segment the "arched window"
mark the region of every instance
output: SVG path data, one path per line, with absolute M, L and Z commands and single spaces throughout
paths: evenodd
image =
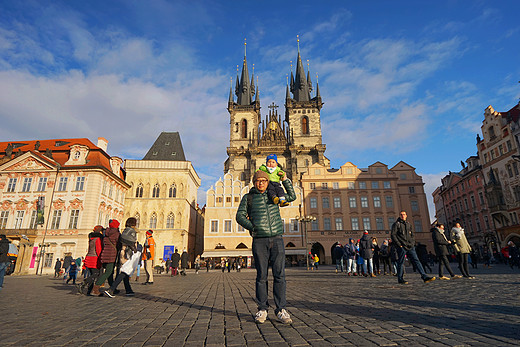
M 176 196 L 176 187 L 175 183 L 171 185 L 169 189 L 169 198 L 175 198 Z
M 307 116 L 304 116 L 302 119 L 302 133 L 305 134 L 309 134 L 309 120 Z
M 156 229 L 157 223 L 157 217 L 156 213 L 152 213 L 151 217 L 150 218 L 150 229 Z
M 159 184 L 155 184 L 152 191 L 152 196 L 153 198 L 157 198 L 159 197 L 160 189 Z
M 166 228 L 168 228 L 173 229 L 174 227 L 174 215 L 175 214 L 171 213 L 167 216 L 166 224 Z
M 139 228 L 140 224 L 140 217 L 139 213 L 136 213 L 135 217 L 136 219 L 136 228 Z
M 243 138 L 247 138 L 247 120 L 243 119 L 241 123 L 241 137 Z
M 136 189 L 136 198 L 141 198 L 143 195 L 143 185 L 141 184 L 139 184 Z

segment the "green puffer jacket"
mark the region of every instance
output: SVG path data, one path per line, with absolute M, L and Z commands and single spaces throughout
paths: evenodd
M 236 221 L 242 226 L 249 231 L 253 238 L 270 237 L 284 234 L 283 222 L 280 216 L 279 206 L 272 203 L 268 197 L 267 192 L 261 193 L 254 186 L 242 199 L 236 215 Z M 282 182 L 286 192 L 286 202 L 294 201 L 296 197 L 291 181 L 287 179 Z M 248 196 L 252 194 L 251 205 L 251 215 L 248 217 Z

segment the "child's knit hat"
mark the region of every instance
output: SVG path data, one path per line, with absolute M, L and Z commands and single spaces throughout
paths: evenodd
M 266 162 L 270 160 L 271 159 L 275 160 L 277 163 L 277 155 L 275 154 L 269 154 L 266 159 Z

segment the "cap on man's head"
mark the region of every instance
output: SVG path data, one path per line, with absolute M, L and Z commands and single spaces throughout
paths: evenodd
M 117 228 L 121 225 L 120 224 L 117 220 L 113 219 L 112 219 L 110 220 L 109 221 L 109 227 L 112 228 Z
M 264 178 L 268 180 L 269 180 L 269 176 L 266 172 L 259 170 L 257 171 L 256 171 L 253 177 L 253 182 L 255 182 L 260 178 Z
M 266 162 L 270 160 L 271 159 L 276 160 L 274 161 L 278 162 L 277 159 L 277 155 L 275 154 L 269 154 L 266 159 Z
M 148 230 L 146 233 L 149 235 L 152 235 L 153 233 L 153 231 L 152 230 Z

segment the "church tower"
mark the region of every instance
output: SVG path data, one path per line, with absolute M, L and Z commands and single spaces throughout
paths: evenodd
M 269 106 L 269 112 L 264 121 L 261 116 L 258 86 L 254 86 L 254 76 L 249 80 L 247 61 L 244 55 L 241 78 L 237 77 L 235 90 L 236 102 L 231 89 L 229 94 L 228 109 L 230 116 L 230 145 L 227 149 L 228 158 L 224 166 L 224 172 L 229 173 L 236 179 L 247 185 L 260 165 L 265 163 L 267 155 L 274 153 L 283 169 L 293 181 L 298 181 L 302 173 L 312 164 L 319 163 L 326 166 L 330 166 L 330 161 L 324 156 L 325 146 L 322 142 L 320 116 L 320 111 L 323 104 L 319 92 L 319 88 L 316 83 L 316 96 L 311 99 L 312 84 L 309 71 L 305 74 L 300 55 L 298 42 L 298 53 L 296 75 L 291 71 L 290 91 L 286 85 L 285 120 L 278 113 L 278 106 L 273 103 Z
M 326 147 L 322 142 L 320 112 L 323 104 L 319 89 L 318 83 L 316 83 L 316 93 L 314 98 L 311 97 L 312 85 L 309 68 L 306 76 L 301 58 L 298 38 L 298 52 L 295 76 L 291 70 L 290 85 L 286 85 L 285 116 L 285 120 L 288 124 L 290 129 L 290 144 L 289 149 L 291 153 L 291 171 L 299 177 L 301 173 L 305 171 L 307 167 L 315 163 L 327 166 L 330 166 L 330 162 L 324 155 Z
M 246 56 L 246 43 L 244 43 L 244 56 L 241 76 L 236 78 L 235 94 L 237 98 L 235 102 L 231 86 L 230 90 L 228 104 L 228 111 L 230 115 L 230 145 L 227 149 L 228 158 L 225 163 L 225 173 L 231 173 L 234 178 L 248 183 L 256 169 L 251 166 L 251 155 L 250 150 L 258 140 L 258 128 L 261 120 L 260 109 L 260 102 L 258 94 L 258 87 L 255 92 L 254 77 L 254 70 L 250 81 Z

